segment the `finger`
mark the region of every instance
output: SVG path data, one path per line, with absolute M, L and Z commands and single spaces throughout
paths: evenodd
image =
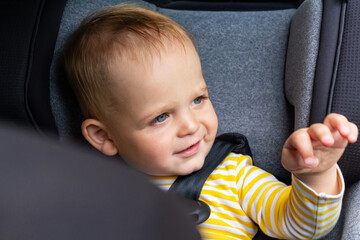
M 325 118 L 324 123 L 326 125 L 333 131 L 338 131 L 342 137 L 346 138 L 351 134 L 351 130 L 350 123 L 346 117 L 340 114 L 339 114 L 334 113 L 330 114 Z
M 358 137 L 358 129 L 357 125 L 353 124 L 355 123 L 350 123 L 350 126 L 351 132 L 348 137 L 348 141 L 351 143 L 355 143 L 357 141 Z
M 308 133 L 310 136 L 312 140 L 318 141 L 325 146 L 329 146 L 328 147 L 333 145 L 335 141 L 333 136 L 329 128 L 329 127 L 324 124 L 318 124 L 320 123 L 311 125 L 309 129 L 308 128 Z
M 288 140 L 291 147 L 296 150 L 303 160 L 301 164 L 303 167 L 312 168 L 316 167 L 318 164 L 318 160 L 313 154 L 313 148 L 311 138 L 307 131 L 307 129 L 302 129 L 304 130 L 299 130 L 293 133 Z

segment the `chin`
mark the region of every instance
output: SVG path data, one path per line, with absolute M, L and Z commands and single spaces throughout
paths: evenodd
M 190 166 L 188 166 L 177 173 L 176 175 L 188 175 L 199 170 L 203 167 L 204 163 L 204 160 L 200 161 L 198 161 L 192 165 Z

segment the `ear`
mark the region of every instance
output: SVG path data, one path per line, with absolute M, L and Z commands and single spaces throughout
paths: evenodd
M 113 141 L 109 136 L 108 132 L 104 124 L 103 124 L 99 121 L 95 119 L 87 119 L 82 123 L 81 130 L 82 128 L 82 133 L 85 139 L 94 147 L 106 155 L 111 156 L 112 156 L 118 153 L 117 147 Z

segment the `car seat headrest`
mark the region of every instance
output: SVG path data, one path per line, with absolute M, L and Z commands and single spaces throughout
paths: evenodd
M 319 45 L 320 35 L 320 31 L 322 16 L 322 0 L 313 0 L 311 1 L 305 1 L 297 10 L 292 20 L 289 37 L 286 62 L 285 79 L 285 90 L 288 101 L 294 106 L 295 114 L 295 129 L 309 126 L 310 112 L 315 74 Z

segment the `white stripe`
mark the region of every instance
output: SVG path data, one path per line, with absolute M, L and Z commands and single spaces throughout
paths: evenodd
M 236 166 L 238 165 L 238 161 L 229 159 L 230 160 L 223 161 L 216 167 L 219 168 L 224 168 L 230 165 Z
M 318 238 L 319 238 L 326 234 L 333 228 L 335 227 L 335 224 L 332 224 L 330 225 L 325 228 L 320 230 L 321 226 L 320 225 L 319 230 L 316 231 L 316 234 L 322 234 L 317 237 Z M 340 214 L 337 214 L 335 218 L 338 218 Z
M 308 202 L 302 201 L 302 202 L 305 206 L 307 208 L 305 208 L 301 205 L 300 204 L 294 196 L 292 199 L 293 204 L 294 204 L 299 207 L 301 211 L 308 215 L 312 218 L 315 219 L 317 216 L 311 212 L 310 213 L 309 209 L 317 211 L 317 205 L 315 204 L 310 203 L 312 202 Z M 300 199 L 302 199 L 298 192 L 293 188 L 293 194 L 294 194 Z M 290 197 L 291 199 L 291 196 Z
M 286 228 L 288 236 L 291 236 L 291 239 L 296 239 L 300 238 L 298 231 L 297 233 L 296 223 L 295 226 L 290 212 L 290 208 L 288 206 L 286 217 L 287 215 L 286 222 Z
M 294 202 L 289 203 L 292 205 L 294 212 L 295 210 L 296 216 L 292 216 L 293 222 L 294 223 L 296 223 L 296 226 L 300 225 L 307 230 L 311 232 L 314 232 L 315 229 L 314 228 L 304 224 L 302 224 L 300 220 L 298 220 L 296 219 L 298 218 L 304 221 L 310 225 L 312 226 L 316 226 L 316 215 L 312 215 L 315 217 L 312 219 L 310 219 L 304 216 L 295 208 L 294 203 Z M 295 217 L 297 216 L 297 218 Z
M 213 196 L 206 194 L 201 194 L 200 200 L 201 199 L 206 200 L 210 206 L 211 204 L 212 206 L 211 202 L 216 202 L 216 203 L 220 202 L 219 200 L 220 199 Z M 239 204 L 238 202 L 230 201 L 225 199 L 221 199 L 221 200 L 221 204 L 226 205 L 232 208 L 236 208 L 235 209 L 239 208 Z
M 329 204 L 328 204 L 318 207 L 318 212 L 320 212 L 320 213 L 328 210 L 331 209 L 331 208 L 337 206 L 340 202 L 341 204 L 341 200 L 336 201 L 338 202 L 333 202 Z M 322 205 L 324 202 L 325 201 L 321 201 Z M 326 202 L 327 204 L 327 201 Z
M 270 211 L 270 216 L 271 226 L 273 230 L 274 233 L 278 235 L 282 235 L 281 234 L 277 229 L 275 222 L 275 217 L 278 218 L 279 221 L 278 222 L 281 229 L 281 223 L 280 219 L 284 216 L 279 216 L 278 213 L 275 213 L 275 208 L 277 204 L 277 202 L 280 196 L 285 189 L 281 189 L 276 195 L 272 203 Z M 279 186 L 278 187 L 279 189 Z
M 253 225 L 253 221 L 247 216 L 238 214 L 235 212 L 230 212 L 220 206 L 218 207 L 211 205 L 210 208 L 211 206 L 212 214 L 213 212 L 215 217 L 215 212 L 225 214 L 231 216 L 244 222 L 252 223 Z M 242 210 L 240 206 L 238 205 L 233 205 L 235 209 L 242 212 Z M 225 205 L 228 206 L 230 205 Z
M 215 175 L 218 174 L 226 176 L 230 176 L 234 178 L 235 178 L 234 173 L 234 171 L 233 170 L 225 169 L 215 169 L 211 175 Z
M 243 206 L 246 212 L 247 212 L 249 202 L 251 198 L 255 193 L 256 190 L 260 188 L 261 185 L 265 183 L 266 185 L 262 187 L 260 191 L 257 195 L 255 200 L 253 206 L 249 206 L 251 207 L 252 216 L 255 216 L 256 214 L 256 204 L 259 200 L 259 199 L 264 192 L 268 186 L 274 183 L 278 183 L 279 182 L 274 182 L 274 178 L 270 176 L 266 177 L 265 177 L 254 183 L 252 187 L 250 188 L 248 192 L 245 196 L 243 200 L 242 206 Z M 264 199 L 267 199 L 269 193 L 268 192 Z M 280 187 L 278 186 L 274 186 L 270 188 L 270 189 L 274 187 Z
M 331 216 L 332 215 L 334 215 L 338 210 L 339 212 L 341 208 L 341 204 L 340 204 L 335 208 L 333 208 L 335 209 L 331 211 L 326 214 L 322 215 L 323 216 L 318 216 L 317 220 L 318 219 L 320 221 L 322 221 L 327 218 Z
M 303 195 L 310 199 L 311 201 L 316 202 L 318 201 L 318 198 L 317 193 L 306 185 L 300 180 L 294 176 L 293 177 L 298 181 L 292 181 L 292 185 L 294 189 L 295 190 L 299 192 Z M 311 191 L 312 193 L 312 195 L 311 195 L 300 187 L 302 186 L 307 189 Z

